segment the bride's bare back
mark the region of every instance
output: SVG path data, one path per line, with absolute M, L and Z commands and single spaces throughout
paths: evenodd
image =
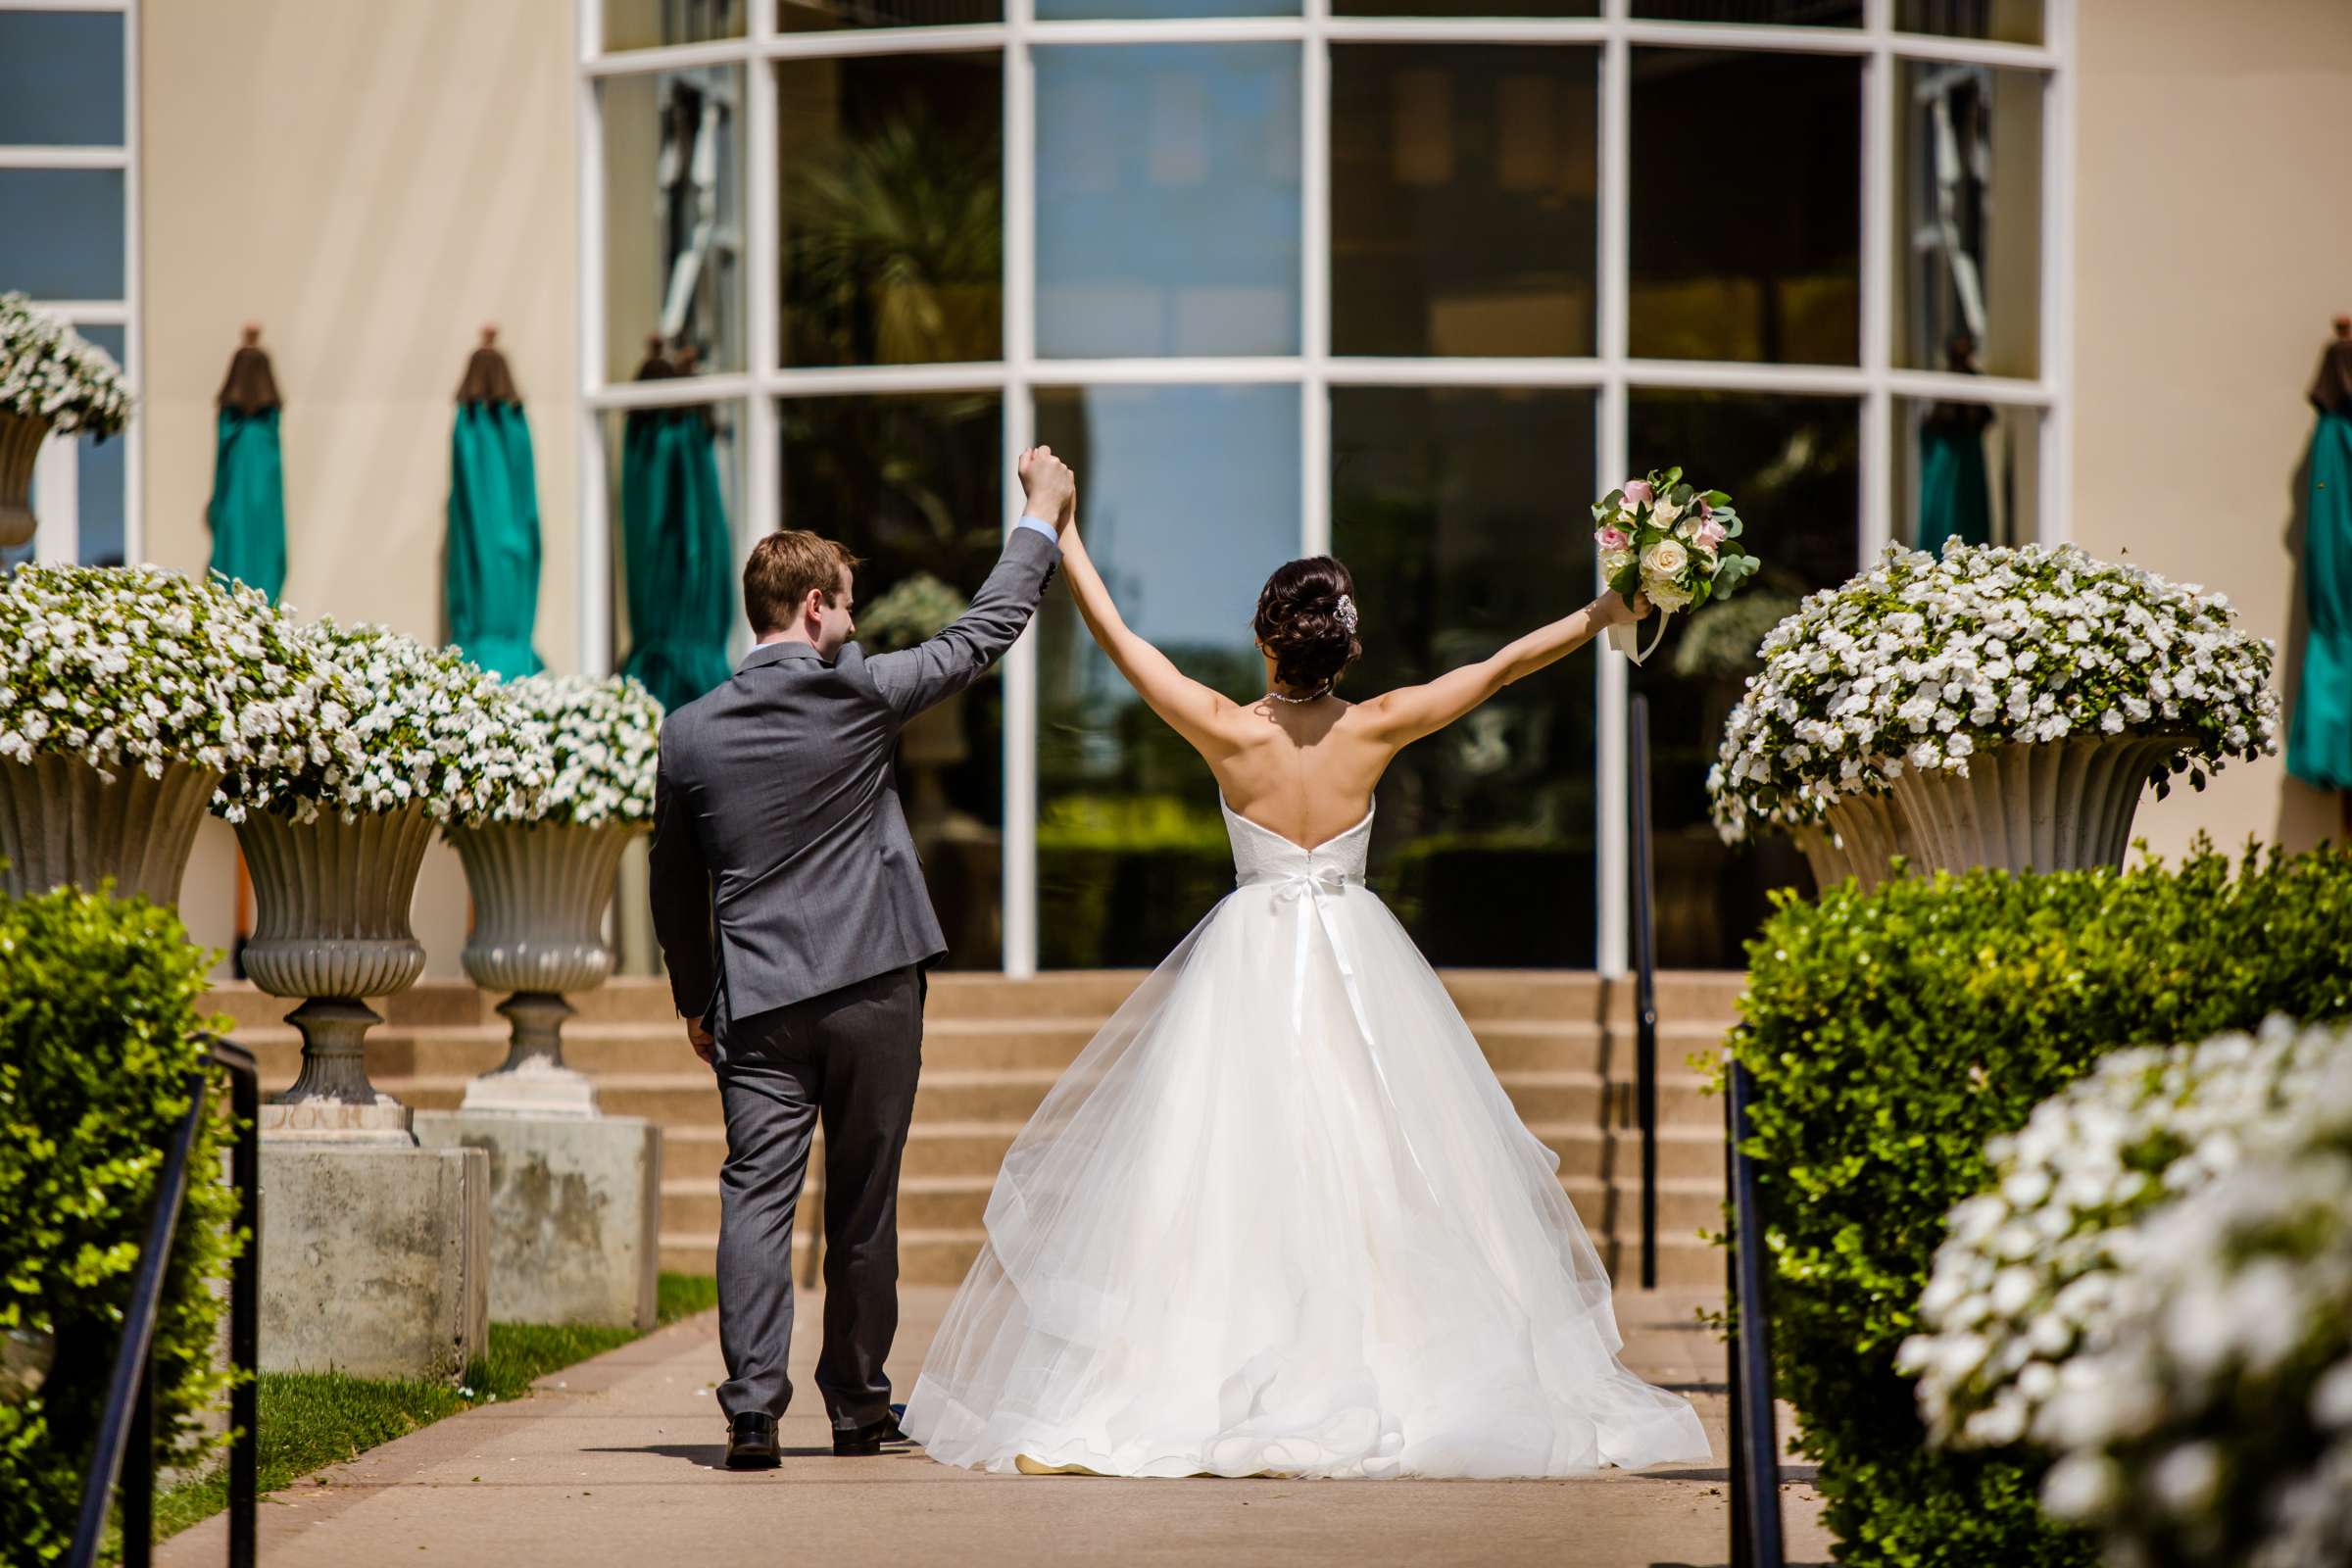
M 1125 626 L 1075 527 L 1063 532 L 1063 564 L 1075 601 L 1093 635 L 1139 695 L 1202 756 L 1233 811 L 1302 848 L 1316 848 L 1362 822 L 1381 777 L 1401 748 L 1449 724 L 1517 680 L 1567 656 L 1606 626 L 1638 618 L 1614 592 L 1513 642 L 1488 659 L 1352 705 L 1326 691 L 1300 702 L 1270 693 L 1250 702 L 1234 701 L 1185 675 L 1153 646 Z M 1274 658 L 1268 657 L 1269 688 L 1276 687 Z

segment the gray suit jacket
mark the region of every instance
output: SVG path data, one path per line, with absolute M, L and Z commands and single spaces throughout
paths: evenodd
M 727 683 L 667 716 L 661 733 L 650 891 L 654 920 L 680 1014 L 719 1023 L 806 1000 L 898 968 L 933 962 L 947 951 L 896 792 L 893 765 L 897 737 L 907 719 L 969 685 L 1014 643 L 1055 571 L 1056 546 L 1048 535 L 1024 526 L 1013 530 L 1003 556 L 961 619 L 914 649 L 869 657 L 852 642 L 829 663 L 806 643 L 756 646 Z

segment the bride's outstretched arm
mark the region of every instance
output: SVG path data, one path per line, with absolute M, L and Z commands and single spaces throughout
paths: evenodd
M 1610 625 L 1633 621 L 1647 611 L 1646 602 L 1631 608 L 1612 590 L 1589 606 L 1519 638 L 1486 660 L 1454 669 L 1425 684 L 1396 689 L 1358 706 L 1375 729 L 1399 747 L 1438 731 L 1497 694 L 1506 686 L 1566 657 Z
M 1093 637 L 1122 675 L 1157 715 L 1198 747 L 1206 743 L 1235 706 L 1222 695 L 1183 674 L 1163 653 L 1126 625 L 1074 524 L 1063 533 L 1061 566 L 1075 603 Z

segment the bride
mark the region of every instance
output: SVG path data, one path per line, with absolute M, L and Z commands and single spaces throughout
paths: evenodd
M 1010 1150 L 986 1210 L 987 1244 L 947 1312 L 902 1422 L 937 1460 L 988 1470 L 1130 1476 L 1531 1477 L 1705 1459 L 1710 1449 L 1690 1405 L 1624 1369 L 1605 1270 L 1555 1177 L 1557 1158 L 1524 1127 L 1436 974 L 1364 880 L 1375 785 L 1398 752 L 1638 612 L 1613 594 L 1440 679 L 1350 705 L 1333 689 L 1361 647 L 1348 568 L 1327 557 L 1289 563 L 1264 584 L 1253 622 L 1270 691 L 1241 704 L 1192 680 L 1123 622 L 1074 527 L 1063 538 L 1063 569 L 1091 633 L 1143 699 L 1200 752 L 1219 785 L 1239 884 L 1133 995 L 1054 1088 Z

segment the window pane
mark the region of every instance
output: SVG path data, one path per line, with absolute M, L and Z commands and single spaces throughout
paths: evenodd
M 1859 316 L 1860 62 L 1840 58 L 1644 49 L 1635 51 L 1631 142 L 1631 235 L 1630 348 L 1637 357 L 1825 364 L 1857 363 Z
M 672 357 L 705 371 L 739 371 L 745 365 L 741 203 L 741 133 L 744 79 L 740 67 L 722 67 L 609 78 L 600 85 L 603 105 L 607 376 L 615 381 L 634 375 L 654 335 L 666 340 Z
M 1937 550 L 1951 536 L 1973 543 L 2022 544 L 2038 538 L 2040 410 L 1897 397 L 1893 400 L 1895 495 L 1894 535 L 1902 543 Z
M 1250 627 L 1257 593 L 1270 570 L 1298 553 L 1299 392 L 1294 385 L 1040 390 L 1036 395 L 1036 435 L 1069 461 L 1079 475 L 1080 527 L 1129 624 L 1193 676 L 1238 699 L 1256 698 L 1266 687 Z M 1090 639 L 1066 594 L 1050 594 L 1038 617 L 1040 717 L 1038 864 L 1041 963 L 1050 967 L 1154 965 L 1232 886 L 1233 870 L 1212 775 L 1191 748 L 1143 705 Z
M 121 300 L 124 294 L 124 176 L 121 170 L 0 170 L 0 272 L 7 289 L 23 291 L 37 300 Z
M 114 565 L 124 563 L 126 540 L 126 455 L 133 432 L 126 430 L 100 442 L 83 437 L 76 441 L 77 560 L 83 564 Z M 126 354 L 126 332 L 120 326 L 75 326 L 79 335 L 122 365 Z
M 691 44 L 745 36 L 745 0 L 603 0 L 602 47 L 612 52 L 668 45 Z
M 869 655 L 912 644 L 945 624 L 923 613 L 921 590 L 942 586 L 968 600 L 1001 555 L 1005 522 L 1000 396 L 992 393 L 788 399 L 780 403 L 782 525 L 814 530 L 841 540 L 862 559 L 855 576 L 857 635 Z M 948 942 L 947 967 L 997 970 L 1003 962 L 1002 877 L 1004 681 L 991 675 L 910 722 L 902 736 L 896 767 L 900 796 Z M 894 603 L 891 591 L 912 586 Z
M 1036 54 L 1038 172 L 1037 352 L 1045 358 L 1294 354 L 1299 350 L 1299 50 L 1289 44 L 1039 47 Z
M 1704 779 L 1762 635 L 1805 592 L 1842 582 L 1858 566 L 1858 408 L 1848 399 L 1637 390 L 1629 403 L 1629 442 L 1632 470 L 1685 465 L 1694 480 L 1732 492 L 1748 526 L 1745 541 L 1765 565 L 1737 595 L 1673 626 L 1659 652 L 1632 672 L 1632 690 L 1646 694 L 1650 728 L 1658 964 L 1664 967 L 1739 968 L 1744 965 L 1741 946 L 1766 914 L 1768 891 L 1781 886 L 1811 887 L 1801 858 L 1786 835 L 1770 834 L 1739 853 L 1722 846 L 1708 819 Z
M 1185 18 L 1299 16 L 1299 0 L 1037 0 L 1035 15 L 1039 21 L 1082 20 L 1142 20 Z
M 777 70 L 783 355 L 787 367 L 997 360 L 1002 345 L 1002 62 L 995 53 L 782 61 Z
M 1638 19 L 1725 24 L 1859 27 L 1864 22 L 1863 0 L 1634 0 L 1631 13 Z
M 879 4 L 864 0 L 777 0 L 777 29 L 784 32 L 999 23 L 1004 22 L 1004 0 L 882 0 Z
M 1342 354 L 1479 356 L 1524 355 L 1582 356 L 1593 352 L 1597 50 L 1571 47 L 1339 45 L 1332 49 L 1333 349 Z
M 119 14 L 0 12 L 0 145 L 122 146 L 124 141 L 124 81 L 123 18 Z
M 2042 0 L 1896 0 L 1895 28 L 1900 31 L 2038 45 L 2044 41 Z
M 1597 0 L 1336 0 L 1332 10 L 1340 16 L 1437 18 L 1560 18 L 1598 16 Z
M 1586 603 L 1593 594 L 1592 547 L 1582 500 L 1597 493 L 1592 471 L 1593 395 L 1587 390 L 1521 391 L 1340 388 L 1333 392 L 1334 546 L 1352 571 L 1364 619 L 1364 660 L 1347 678 L 1348 693 L 1359 700 L 1486 657 L 1516 637 Z M 1380 786 L 1373 849 L 1372 880 L 1433 963 L 1486 966 L 1590 966 L 1594 960 L 1594 651 L 1586 650 L 1514 686 L 1448 729 L 1401 753 Z
M 2039 74 L 1925 62 L 1904 62 L 1899 74 L 1897 166 L 1904 186 L 1896 219 L 1895 363 L 1906 368 L 1973 369 L 2032 379 L 2039 374 L 2040 232 L 2043 80 Z

